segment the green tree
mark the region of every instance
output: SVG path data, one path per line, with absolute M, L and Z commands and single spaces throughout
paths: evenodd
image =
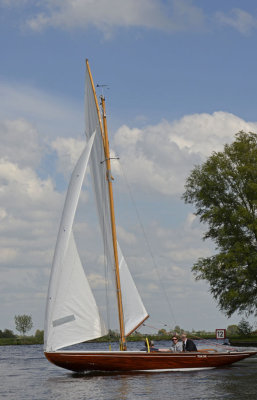
M 115 339 L 119 338 L 119 333 L 117 331 L 109 329 L 109 333 L 108 334 L 111 339 Z
M 19 315 L 14 317 L 15 321 L 16 330 L 22 334 L 23 335 L 25 335 L 25 333 L 32 329 L 33 325 L 32 318 L 30 315 Z
M 238 330 L 240 335 L 245 336 L 250 336 L 253 330 L 253 329 L 249 322 L 242 318 L 238 325 Z
M 37 329 L 34 336 L 35 336 L 35 339 L 39 341 L 43 342 L 44 336 L 44 332 L 43 330 L 39 330 Z
M 234 324 L 233 325 L 229 325 L 226 330 L 226 334 L 229 336 L 231 336 L 238 335 L 239 333 L 238 326 Z
M 179 327 L 181 326 L 176 325 L 174 328 L 174 333 L 179 334 L 185 333 L 183 332 L 185 331 L 181 328 Z
M 163 328 L 159 330 L 158 333 L 160 335 L 166 335 L 167 333 L 166 329 Z
M 15 338 L 16 336 L 13 332 L 12 330 L 6 329 L 2 332 L 0 329 L 0 338 Z
M 209 281 L 211 293 L 218 302 L 220 309 L 230 316 L 236 311 L 257 314 L 257 135 L 253 133 L 247 133 L 240 131 L 231 145 L 224 145 L 224 152 L 215 152 L 200 166 L 195 167 L 186 181 L 184 197 L 185 203 L 194 204 L 196 208 L 196 214 L 208 228 L 203 238 L 215 241 L 217 253 L 210 257 L 198 259 L 192 268 L 196 279 L 203 279 Z

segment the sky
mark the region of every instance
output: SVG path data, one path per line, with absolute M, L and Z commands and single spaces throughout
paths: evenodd
M 34 325 L 32 332 L 43 328 L 46 297 L 51 266 L 62 209 L 71 171 L 84 146 L 84 98 L 85 58 L 89 60 L 95 84 L 107 85 L 104 90 L 106 101 L 111 153 L 120 158 L 112 164 L 118 238 L 150 318 L 143 330 L 172 329 L 176 324 L 184 329 L 213 331 L 239 322 L 243 315 L 234 314 L 229 320 L 219 309 L 205 281 L 195 281 L 191 269 L 199 257 L 205 257 L 215 253 L 214 244 L 201 240 L 206 229 L 194 215 L 194 208 L 185 204 L 181 198 L 186 178 L 195 165 L 201 164 L 214 151 L 222 151 L 224 144 L 232 142 L 239 130 L 257 132 L 256 104 L 257 100 L 256 57 L 257 27 L 257 6 L 254 0 L 232 0 L 209 2 L 201 0 L 21 0 L 0 0 L 0 46 L 1 52 L 0 75 L 0 277 L 0 329 L 15 329 L 14 315 L 31 314 Z M 90 178 L 86 177 L 76 221 L 75 234 L 82 237 L 80 244 L 83 261 L 94 291 L 99 294 L 104 291 L 104 282 L 100 275 L 100 264 L 103 254 L 97 238 L 99 232 L 94 215 L 93 197 L 90 188 Z M 249 318 L 250 323 L 256 327 L 254 318 Z

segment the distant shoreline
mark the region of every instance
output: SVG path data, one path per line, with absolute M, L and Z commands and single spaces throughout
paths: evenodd
M 21 345 L 42 345 L 44 340 L 39 340 L 32 336 L 25 337 L 13 338 L 0 338 L 0 346 Z M 230 342 L 231 346 L 251 347 L 257 347 L 257 336 L 252 336 L 250 337 L 234 337 L 228 338 L 229 342 Z M 150 340 L 161 341 L 170 341 L 170 335 L 136 335 L 128 338 L 128 342 L 139 341 L 144 341 L 146 337 Z M 97 343 L 120 342 L 118 337 L 107 338 L 109 337 L 103 337 L 89 342 L 93 343 Z M 194 340 L 210 340 L 216 339 L 215 335 L 202 336 L 202 337 L 188 334 L 188 336 Z M 219 343 L 223 344 L 222 339 Z

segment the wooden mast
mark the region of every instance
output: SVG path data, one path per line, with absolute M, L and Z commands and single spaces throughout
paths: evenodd
M 105 154 L 106 170 L 106 178 L 108 183 L 108 187 L 110 207 L 111 225 L 115 267 L 116 289 L 117 296 L 118 310 L 119 315 L 120 337 L 121 342 L 120 344 L 121 350 L 126 350 L 126 342 L 123 311 L 120 280 L 118 255 L 116 229 L 114 208 L 113 193 L 112 184 L 111 167 L 110 158 L 109 145 L 107 125 L 106 117 L 105 98 L 101 95 L 101 102 L 103 114 L 103 128 L 102 126 L 99 107 L 92 77 L 89 65 L 88 60 L 86 60 L 86 64 L 88 69 L 90 79 L 94 95 L 102 137 L 103 141 L 103 145 Z
M 115 265 L 116 286 L 119 316 L 120 331 L 121 345 L 121 350 L 126 350 L 126 342 L 124 325 L 124 321 L 122 301 L 120 280 L 119 267 L 118 255 L 117 242 L 116 229 L 114 207 L 113 194 L 112 183 L 111 168 L 109 147 L 108 134 L 106 116 L 105 99 L 102 95 L 101 101 L 103 112 L 103 121 L 105 140 L 105 147 L 106 167 L 107 173 L 106 171 L 106 176 L 108 183 L 109 194 L 111 219 L 112 235 L 114 255 Z

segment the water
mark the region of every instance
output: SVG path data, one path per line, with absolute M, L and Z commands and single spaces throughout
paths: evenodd
M 52 399 L 59 400 L 134 400 L 138 399 L 153 400 L 174 399 L 178 400 L 191 399 L 195 400 L 210 399 L 257 400 L 257 356 L 247 359 L 228 367 L 217 369 L 189 372 L 139 373 L 99 373 L 77 374 L 59 368 L 51 364 L 44 358 L 42 345 L 33 346 L 6 346 L 0 347 L 0 399 L 17 400 L 48 400 Z M 142 348 L 142 343 L 129 343 L 129 350 Z M 157 346 L 166 347 L 167 343 L 157 343 Z M 95 344 L 95 346 L 102 349 L 103 345 Z M 92 345 L 87 344 L 92 350 Z

